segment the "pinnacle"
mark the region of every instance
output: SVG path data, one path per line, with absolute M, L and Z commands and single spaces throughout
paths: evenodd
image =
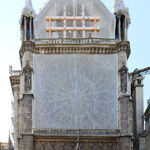
M 32 0 L 25 0 L 25 6 L 23 10 L 23 14 L 28 15 L 26 16 L 34 15 L 35 14 L 34 10 L 32 6 Z
M 126 7 L 123 0 L 114 0 L 114 3 L 113 12 L 115 12 L 126 9 Z
M 33 10 L 32 4 L 32 0 L 25 0 L 25 8 L 31 10 Z

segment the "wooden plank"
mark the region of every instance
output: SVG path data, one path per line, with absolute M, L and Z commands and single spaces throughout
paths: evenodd
M 81 21 L 79 20 L 83 21 L 81 20 L 94 21 L 94 20 L 99 21 L 100 19 L 100 17 L 96 17 L 82 16 L 74 16 L 76 17 L 72 16 L 56 16 L 52 17 L 46 17 L 46 19 L 47 21 L 52 20 L 56 21 L 57 20 L 76 20 Z
M 54 27 L 50 28 L 47 28 L 46 31 L 48 32 L 61 31 L 98 31 L 101 29 L 97 27 L 88 27 L 82 28 L 84 27 L 79 28 L 75 27 L 77 28 L 71 27 L 66 27 L 68 28 L 62 27 Z

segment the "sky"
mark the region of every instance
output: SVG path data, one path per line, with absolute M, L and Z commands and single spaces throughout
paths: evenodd
M 8 142 L 8 134 L 11 127 L 10 121 L 11 111 L 11 98 L 12 94 L 11 89 L 9 78 L 9 65 L 12 65 L 14 69 L 20 69 L 20 65 L 19 52 L 21 46 L 20 35 L 20 30 L 19 21 L 21 14 L 22 9 L 24 6 L 24 0 L 1 0 L 0 9 L 0 67 L 1 71 L 0 76 L 0 142 Z M 131 49 L 131 54 L 128 63 L 129 71 L 132 72 L 135 68 L 139 68 L 139 69 L 150 66 L 150 50 L 149 46 L 150 42 L 150 21 L 149 17 L 150 13 L 150 0 L 124 0 L 126 5 L 130 9 L 131 23 L 128 33 L 129 33 L 129 38 Z M 144 110 L 146 107 L 147 101 L 150 97 L 150 75 L 147 75 L 144 80 Z M 33 0 L 33 6 L 36 12 L 38 13 L 40 9 L 47 0 Z M 101 0 L 107 7 L 112 12 L 113 0 Z

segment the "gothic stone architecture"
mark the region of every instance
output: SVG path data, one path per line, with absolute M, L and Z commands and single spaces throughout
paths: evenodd
M 17 150 L 134 150 L 148 150 L 150 141 L 149 131 L 150 125 L 150 104 L 144 115 L 143 110 L 143 76 L 132 76 L 128 71 L 127 61 L 130 55 L 130 44 L 128 40 L 128 29 L 130 22 L 129 10 L 124 4 L 123 0 L 114 0 L 113 14 L 108 10 L 100 0 L 49 0 L 45 6 L 38 15 L 35 14 L 31 0 L 26 0 L 25 7 L 22 12 L 20 21 L 22 45 L 20 51 L 21 70 L 17 71 L 10 68 L 10 78 L 14 100 L 14 149 Z M 146 121 L 146 130 L 144 130 L 144 117 Z

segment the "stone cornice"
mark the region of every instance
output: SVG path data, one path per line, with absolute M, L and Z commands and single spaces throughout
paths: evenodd
M 95 129 L 91 130 L 93 129 L 85 130 L 75 130 L 71 129 L 73 130 L 69 129 L 71 130 L 59 129 L 33 129 L 33 133 L 36 135 L 79 135 L 77 134 L 84 136 L 120 136 L 120 130 L 116 129 L 118 130 L 101 130 L 97 129 L 93 130 Z
M 124 98 L 128 98 L 127 101 L 129 100 L 130 96 L 131 95 L 126 92 L 127 93 L 122 93 L 122 91 L 119 95 L 118 99 L 120 100 L 120 99 Z
M 70 142 L 77 143 L 77 140 L 78 136 L 64 136 L 66 135 L 62 136 L 52 136 L 54 135 L 49 136 L 43 135 L 44 136 L 38 135 L 34 135 L 34 138 L 35 142 L 52 142 L 52 141 L 56 143 L 63 142 L 61 143 L 65 142 L 70 143 Z M 108 137 L 92 136 L 81 136 L 83 135 L 79 136 L 79 139 L 80 143 L 104 143 L 102 144 L 106 143 L 110 143 L 117 144 L 119 143 L 119 137 L 112 137 L 106 136 Z
M 21 102 L 19 101 L 23 101 L 25 96 L 31 96 L 34 100 L 34 94 L 31 92 L 26 92 L 28 93 L 23 93 L 21 97 L 20 97 L 18 101 Z
M 10 79 L 11 87 L 14 94 L 15 87 L 16 89 L 17 87 L 19 91 L 20 81 L 20 77 L 22 73 L 22 71 L 20 70 L 11 70 L 10 73 Z
M 141 137 L 145 137 L 149 135 L 150 137 L 150 130 L 144 130 L 143 133 L 142 132 L 139 136 Z
M 76 136 L 78 135 L 83 136 L 104 137 L 131 137 L 133 136 L 132 133 L 128 133 L 119 129 L 111 129 L 113 130 L 107 129 L 79 129 L 81 130 L 77 129 L 76 130 L 74 129 L 67 129 L 69 130 L 65 129 L 39 129 L 35 128 L 34 130 L 33 128 L 33 134 L 39 136 Z
M 118 53 L 122 51 L 125 51 L 127 55 L 128 58 L 130 54 L 130 46 L 129 42 L 125 41 L 122 41 L 120 42 L 116 40 L 102 39 L 47 39 L 43 40 L 39 39 L 37 39 L 33 41 L 27 41 L 23 42 L 22 46 L 20 50 L 20 57 L 22 58 L 24 54 L 25 51 L 31 51 L 32 53 L 39 54 L 114 54 Z

